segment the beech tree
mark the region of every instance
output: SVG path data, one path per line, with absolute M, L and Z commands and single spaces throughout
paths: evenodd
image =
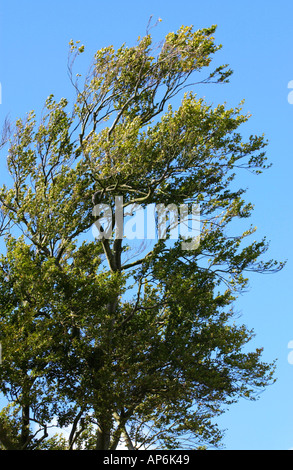
M 96 52 L 89 74 L 85 78 L 74 74 L 76 59 L 85 49 L 80 43 L 71 41 L 68 68 L 76 99 L 72 106 L 64 97 L 58 101 L 50 94 L 39 119 L 32 111 L 2 138 L 2 152 L 6 151 L 10 180 L 0 189 L 2 250 L 0 265 L 0 340 L 2 348 L 0 371 L 0 389 L 6 402 L 0 414 L 0 441 L 2 449 L 36 450 L 41 449 L 84 449 L 115 450 L 122 443 L 132 450 L 149 448 L 190 449 L 220 445 L 222 436 L 215 419 L 231 404 L 243 397 L 255 399 L 259 391 L 274 381 L 274 363 L 262 362 L 262 348 L 246 352 L 254 331 L 234 320 L 234 307 L 238 294 L 247 288 L 249 272 L 276 272 L 284 265 L 264 257 L 269 247 L 265 239 L 251 241 L 255 228 L 248 224 L 243 233 L 233 234 L 233 222 L 238 219 L 248 219 L 253 208 L 245 199 L 245 188 L 235 188 L 235 176 L 246 170 L 259 174 L 267 167 L 264 136 L 252 136 L 245 142 L 238 130 L 250 117 L 242 113 L 242 106 L 230 109 L 224 103 L 214 107 L 195 94 L 196 84 L 227 83 L 232 71 L 225 65 L 211 69 L 212 56 L 221 48 L 214 41 L 216 26 L 196 31 L 186 26 L 168 34 L 158 47 L 149 33 L 132 47 L 122 45 L 116 52 L 111 45 Z M 150 245 L 141 247 L 120 235 L 115 201 L 123 200 L 122 211 L 154 204 L 172 205 L 193 204 L 200 208 L 200 240 L 189 249 L 182 249 L 182 237 L 172 241 L 168 225 L 165 238 L 158 238 Z M 111 208 L 111 237 L 106 237 L 99 222 L 102 216 L 93 210 L 99 203 Z M 101 235 L 94 238 L 92 229 L 95 221 Z M 175 96 L 181 103 L 174 109 Z

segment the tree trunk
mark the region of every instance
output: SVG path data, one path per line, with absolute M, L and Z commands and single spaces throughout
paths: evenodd
M 113 251 L 111 250 L 110 245 L 108 239 L 104 239 L 102 242 L 104 251 L 109 265 L 110 270 L 113 272 L 121 271 L 121 263 L 122 243 L 122 239 L 115 239 L 113 246 Z M 111 445 L 111 438 L 112 416 L 109 416 L 107 420 L 100 424 L 98 429 L 96 445 L 96 450 L 109 450 Z M 118 305 L 118 296 L 108 303 L 108 310 L 109 314 L 114 315 Z M 112 330 L 109 333 L 108 343 L 109 353 L 111 355 Z M 115 319 L 113 316 L 112 322 L 114 326 Z
M 21 449 L 25 449 L 29 441 L 30 427 L 30 418 L 29 420 L 30 409 L 29 405 L 25 404 L 22 408 L 22 426 L 21 430 L 20 447 Z
M 109 424 L 103 424 L 105 425 L 100 425 L 98 430 L 97 437 L 96 446 L 96 450 L 108 450 L 110 446 L 110 437 L 111 425 Z

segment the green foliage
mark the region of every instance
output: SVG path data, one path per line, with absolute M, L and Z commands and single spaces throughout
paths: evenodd
M 85 47 L 70 40 L 70 70 L 77 97 L 71 112 L 64 98 L 57 102 L 50 94 L 39 124 L 33 111 L 25 120 L 18 120 L 8 145 L 7 163 L 12 183 L 1 188 L 2 234 L 5 250 L 0 259 L 0 340 L 2 347 L 2 362 L 0 366 L 0 390 L 10 405 L 0 415 L 0 441 L 3 449 L 116 449 L 122 438 L 128 447 L 137 449 L 155 445 L 161 448 L 201 448 L 220 444 L 221 434 L 213 420 L 229 405 L 242 397 L 253 399 L 265 386 L 273 382 L 274 365 L 261 362 L 262 349 L 244 353 L 253 334 L 247 327 L 234 322 L 233 306 L 238 294 L 247 287 L 246 271 L 266 272 L 279 270 L 283 264 L 261 259 L 268 249 L 266 240 L 248 242 L 255 229 L 250 227 L 236 236 L 227 236 L 227 230 L 234 219 L 249 219 L 253 206 L 244 199 L 244 188 L 235 189 L 235 177 L 243 168 L 258 174 L 267 168 L 264 137 L 252 136 L 245 143 L 237 129 L 249 119 L 240 108 L 227 109 L 225 105 L 211 106 L 191 91 L 184 94 L 177 110 L 173 110 L 172 99 L 185 88 L 192 74 L 209 70 L 202 82 L 226 83 L 231 72 L 225 65 L 210 72 L 212 56 L 219 48 L 214 42 L 215 26 L 197 31 L 185 26 L 167 35 L 159 51 L 153 48 L 151 35 L 141 38 L 135 47 L 123 46 L 116 51 L 110 46 L 96 53 L 91 71 L 81 88 L 80 77 L 73 81 L 73 63 Z M 113 207 L 116 195 L 122 195 L 125 206 L 138 202 L 144 206 L 151 203 L 178 204 L 189 202 L 200 204 L 202 225 L 199 247 L 183 252 L 180 241 L 159 240 L 147 255 L 133 253 L 134 261 L 126 261 L 133 247 L 120 239 L 93 241 L 87 234 L 94 221 L 92 214 L 93 205 L 101 201 Z M 61 430 L 69 426 L 69 438 L 47 432 L 53 422 Z

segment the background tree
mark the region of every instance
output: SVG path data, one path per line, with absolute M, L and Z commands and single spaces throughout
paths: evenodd
M 244 396 L 253 400 L 258 391 L 273 381 L 274 365 L 261 362 L 261 349 L 248 353 L 243 351 L 253 334 L 247 327 L 233 322 L 235 298 L 247 287 L 246 271 L 267 272 L 281 270 L 282 263 L 261 260 L 268 248 L 266 240 L 247 242 L 256 229 L 250 226 L 242 233 L 234 235 L 228 231 L 235 219 L 247 219 L 253 207 L 243 199 L 244 189 L 235 187 L 234 178 L 243 168 L 259 174 L 266 166 L 264 137 L 252 136 L 245 143 L 237 129 L 249 119 L 239 108 L 227 109 L 225 105 L 213 107 L 190 91 L 184 94 L 178 109 L 173 110 L 172 99 L 188 86 L 192 89 L 191 77 L 207 68 L 207 76 L 196 83 L 225 83 L 232 72 L 225 65 L 210 72 L 211 57 L 221 47 L 214 44 L 215 26 L 197 31 L 185 26 L 167 35 L 162 44 L 156 48 L 149 33 L 130 48 L 124 45 L 116 51 L 111 46 L 98 51 L 89 74 L 82 85 L 73 72 L 75 59 L 85 48 L 78 43 L 70 42 L 69 74 L 76 91 L 76 100 L 70 112 L 64 97 L 57 103 L 50 94 L 39 123 L 34 112 L 17 121 L 9 139 L 7 163 L 12 183 L 1 188 L 2 234 L 5 246 L 0 269 L 0 340 L 2 345 L 1 390 L 10 404 L 0 414 L 0 442 L 4 449 L 116 449 L 122 439 L 130 450 L 154 446 L 165 448 L 195 448 L 204 444 L 217 446 L 222 436 L 213 420 L 230 404 Z M 147 253 L 135 251 L 132 244 L 117 236 L 114 206 L 116 196 L 123 196 L 124 210 L 134 205 L 200 203 L 201 215 L 200 243 L 193 250 L 183 251 L 180 240 L 161 239 L 156 241 Z M 94 239 L 88 234 L 94 222 L 93 208 L 100 201 L 113 208 L 113 238 Z M 54 422 L 59 428 L 70 427 L 69 439 L 48 436 L 48 429 Z

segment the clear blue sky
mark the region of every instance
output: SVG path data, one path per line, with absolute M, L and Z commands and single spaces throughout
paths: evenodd
M 2 85 L 2 103 L 0 107 L 0 126 L 8 113 L 13 121 L 32 109 L 39 113 L 47 96 L 53 92 L 57 99 L 70 96 L 71 90 L 66 68 L 69 39 L 80 40 L 87 48 L 80 65 L 89 64 L 96 49 L 112 44 L 116 47 L 125 42 L 132 46 L 139 35 L 144 35 L 149 16 L 162 21 L 152 34 L 158 39 L 184 25 L 193 25 L 196 29 L 217 24 L 216 42 L 224 44 L 214 63 L 229 63 L 234 72 L 229 85 L 200 88 L 197 92 L 215 104 L 225 101 L 232 106 L 237 106 L 241 99 L 246 99 L 244 110 L 253 113 L 249 124 L 243 129 L 245 133 L 265 133 L 270 143 L 266 153 L 274 166 L 264 174 L 256 178 L 244 172 L 242 184 L 248 187 L 247 198 L 256 205 L 251 222 L 258 226 L 258 237 L 265 235 L 271 242 L 270 257 L 288 261 L 286 268 L 276 275 L 252 275 L 250 290 L 238 300 L 237 308 L 242 315 L 241 321 L 255 330 L 256 336 L 250 348 L 264 346 L 264 359 L 270 361 L 277 358 L 277 383 L 265 391 L 257 402 L 241 401 L 221 418 L 220 425 L 227 429 L 224 444 L 227 450 L 242 449 L 285 450 L 293 448 L 293 366 L 288 361 L 288 344 L 293 338 L 292 282 L 293 278 L 292 251 L 293 129 L 293 105 L 288 103 L 288 84 L 293 78 L 293 4 L 291 0 L 267 1 L 263 0 L 240 2 L 229 0 L 184 1 L 162 0 L 139 2 L 131 0 L 104 2 L 97 0 L 25 0 L 1 1 L 0 10 L 0 81 Z

